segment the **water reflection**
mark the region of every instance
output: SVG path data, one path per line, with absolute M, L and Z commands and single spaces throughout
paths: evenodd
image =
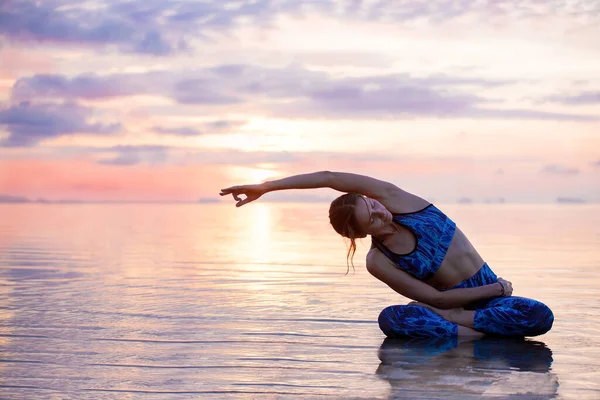
M 0 399 L 75 398 L 79 400 L 105 398 L 173 398 L 178 392 L 204 399 L 241 398 L 357 398 L 383 399 L 391 391 L 390 398 L 532 398 L 599 399 L 600 338 L 598 298 L 600 233 L 599 208 L 555 208 L 553 213 L 531 207 L 511 206 L 495 208 L 457 207 L 459 220 L 483 243 L 483 251 L 495 259 L 494 269 L 512 279 L 521 294 L 548 302 L 560 322 L 542 339 L 553 348 L 554 354 L 542 343 L 528 341 L 523 343 L 486 341 L 455 343 L 385 341 L 381 351 L 382 364 L 374 377 L 374 346 L 381 344 L 376 318 L 382 307 L 404 301 L 366 271 L 363 264 L 369 242 L 364 241 L 356 255 L 356 273 L 346 276 L 345 243 L 330 227 L 321 204 L 260 204 L 239 210 L 228 203 L 199 205 L 0 205 Z M 541 232 L 582 232 L 542 242 Z M 504 222 L 509 218 L 529 218 L 515 236 L 513 223 Z M 591 224 L 578 227 L 584 219 Z M 542 231 L 536 221 L 545 223 Z
M 389 382 L 391 386 L 390 398 L 452 398 L 461 399 L 485 396 L 518 396 L 522 398 L 548 399 L 556 397 L 559 384 L 556 375 L 551 372 L 552 352 L 543 342 L 521 339 L 514 339 L 486 337 L 478 340 L 468 340 L 460 342 L 455 339 L 385 339 L 378 352 L 381 363 L 376 372 L 381 377 Z

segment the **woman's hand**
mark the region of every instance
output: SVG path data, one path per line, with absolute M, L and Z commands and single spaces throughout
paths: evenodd
M 232 194 L 236 202 L 236 207 L 242 206 L 257 199 L 267 192 L 267 190 L 264 184 L 258 184 L 254 185 L 247 185 L 233 186 L 225 189 L 221 189 L 220 195 L 223 196 L 230 194 Z M 240 194 L 246 196 L 245 198 L 239 198 Z
M 512 283 L 504 279 L 499 277 L 498 279 L 498 283 L 500 283 L 503 289 L 502 297 L 507 297 L 511 296 L 513 291 L 512 284 Z

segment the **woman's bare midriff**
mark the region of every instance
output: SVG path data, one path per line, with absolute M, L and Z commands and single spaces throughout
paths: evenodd
M 471 277 L 476 274 L 483 265 L 484 261 L 462 231 L 457 227 L 452 241 L 449 247 L 445 257 L 440 267 L 433 277 L 425 283 L 437 289 L 444 289 L 452 287 Z

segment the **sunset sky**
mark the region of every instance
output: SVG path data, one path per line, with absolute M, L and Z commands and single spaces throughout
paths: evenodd
M 600 2 L 596 0 L 452 0 L 308 0 L 203 1 L 193 0 L 29 1 L 7 0 L 0 3 L 0 194 L 50 199 L 184 201 L 218 197 L 219 188 L 323 169 L 356 172 L 392 181 L 402 188 L 438 202 L 453 202 L 466 196 L 478 202 L 504 197 L 509 202 L 552 202 L 559 196 L 577 197 L 592 202 L 600 201 Z M 326 191 L 269 194 L 271 199 L 302 200 L 328 199 L 335 195 Z

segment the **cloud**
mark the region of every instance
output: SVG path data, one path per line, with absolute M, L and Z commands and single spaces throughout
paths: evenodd
M 138 153 L 123 153 L 117 155 L 113 157 L 101 159 L 97 163 L 101 165 L 112 165 L 125 166 L 138 165 L 142 161 Z
M 0 34 L 16 41 L 28 41 L 49 42 L 71 45 L 98 46 L 116 46 L 120 51 L 163 56 L 189 49 L 189 38 L 195 38 L 207 41 L 216 34 L 224 34 L 243 23 L 247 23 L 264 28 L 269 27 L 278 16 L 300 17 L 309 13 L 336 19 L 380 21 L 398 23 L 416 20 L 424 20 L 436 24 L 473 14 L 479 21 L 492 21 L 502 17 L 514 19 L 559 15 L 573 18 L 584 16 L 589 20 L 600 17 L 600 4 L 596 2 L 576 2 L 564 0 L 544 3 L 537 0 L 527 0 L 523 1 L 471 0 L 432 2 L 428 0 L 380 0 L 376 2 L 357 0 L 328 0 L 304 2 L 295 0 L 211 1 L 192 2 L 188 0 L 139 0 L 135 1 L 115 0 L 108 2 L 86 2 L 71 0 L 17 0 L 0 2 Z
M 161 79 L 160 74 L 148 73 L 144 74 L 118 74 L 102 76 L 95 74 L 84 74 L 70 78 L 63 75 L 40 74 L 29 77 L 23 77 L 17 80 L 13 86 L 11 96 L 13 100 L 18 101 L 33 99 L 51 99 L 56 98 L 73 100 L 84 99 L 98 99 L 129 96 L 151 93 L 158 93 L 161 88 L 159 83 Z
M 181 39 L 177 40 L 167 39 L 158 21 L 159 12 L 164 10 L 155 9 L 155 13 L 147 12 L 147 17 L 144 21 L 143 14 L 144 5 L 141 1 L 132 4 L 138 11 L 131 10 L 129 14 L 118 14 L 119 5 L 112 7 L 97 5 L 93 11 L 88 10 L 89 4 L 74 1 L 66 2 L 48 0 L 43 2 L 22 0 L 5 2 L 0 7 L 0 33 L 13 40 L 48 42 L 67 44 L 79 44 L 95 46 L 101 45 L 116 45 L 123 51 L 159 55 L 169 55 L 182 46 Z
M 559 95 L 545 97 L 543 100 L 545 102 L 550 102 L 563 104 L 568 105 L 589 105 L 600 104 L 600 91 L 588 91 L 577 94 L 569 96 Z
M 593 166 L 600 167 L 600 159 L 597 161 L 592 163 Z
M 162 56 L 189 49 L 187 38 L 192 37 L 207 39 L 209 34 L 215 32 L 225 32 L 237 25 L 241 18 L 248 18 L 261 25 L 269 22 L 272 17 L 282 12 L 290 13 L 300 8 L 295 2 L 285 1 L 283 6 L 276 1 L 266 0 L 244 1 L 235 3 L 218 1 L 191 2 L 187 0 L 171 0 L 167 2 L 155 0 L 134 1 L 116 0 L 109 2 L 84 2 L 72 0 L 44 0 L 43 2 L 30 0 L 17 0 L 0 3 L 0 34 L 15 41 L 26 41 L 49 42 L 67 45 L 102 46 L 113 45 L 121 51 Z
M 101 165 L 130 166 L 138 165 L 144 163 L 155 165 L 167 163 L 169 157 L 168 152 L 169 148 L 165 146 L 159 146 L 143 145 L 141 146 L 117 146 L 109 148 L 93 149 L 94 152 L 107 153 L 112 153 L 112 156 L 103 158 L 96 162 Z
M 56 137 L 81 133 L 102 134 L 112 134 L 118 132 L 121 128 L 120 124 L 108 124 L 87 122 L 92 115 L 91 109 L 73 103 L 53 104 L 32 104 L 28 102 L 24 102 L 0 110 L 0 125 L 9 132 L 9 137 L 0 142 L 0 146 L 11 147 L 23 147 L 32 146 L 43 140 Z
M 462 113 L 471 108 L 477 103 L 486 101 L 473 95 L 470 95 L 447 91 L 437 91 L 427 87 L 407 86 L 392 82 L 388 85 L 382 85 L 372 89 L 362 85 L 350 82 L 344 83 L 317 90 L 309 94 L 305 100 L 300 103 L 300 108 L 305 108 L 315 113 L 319 110 L 323 113 L 340 116 L 347 115 L 370 117 L 406 117 L 420 115 L 430 115 L 441 116 Z
M 152 128 L 153 132 L 164 134 L 170 134 L 182 136 L 196 136 L 204 134 L 215 134 L 228 133 L 237 128 L 242 126 L 247 122 L 236 120 L 216 120 L 214 121 L 207 122 L 200 124 L 202 128 L 198 129 L 187 127 L 170 127 L 156 126 Z
M 216 87 L 215 83 L 205 79 L 191 79 L 189 80 L 182 80 L 175 85 L 171 95 L 178 103 L 183 104 L 224 105 L 244 102 L 242 98 L 228 91 L 225 87 Z
M 566 0 L 551 2 L 542 2 L 534 0 L 470 0 L 435 2 L 424 0 L 381 0 L 377 2 L 372 2 L 348 0 L 344 2 L 343 14 L 365 18 L 370 20 L 407 21 L 425 19 L 433 23 L 440 23 L 472 14 L 482 21 L 490 21 L 502 17 L 530 19 L 531 18 L 560 15 L 573 17 L 579 15 L 585 15 L 589 18 L 600 16 L 600 6 L 595 2 L 574 2 Z
M 224 149 L 208 150 L 210 149 L 172 146 L 140 145 L 135 146 L 91 147 L 73 149 L 74 153 L 70 152 L 68 148 L 53 148 L 59 154 L 69 153 L 71 157 L 92 154 L 95 159 L 98 155 L 102 158 L 96 162 L 105 165 L 111 165 L 130 166 L 142 164 L 195 165 L 223 165 L 250 166 L 262 168 L 266 165 L 286 164 L 303 165 L 327 165 L 331 163 L 338 165 L 345 164 L 357 166 L 363 164 L 423 163 L 428 164 L 432 163 L 449 165 L 458 163 L 472 165 L 487 164 L 491 162 L 489 158 L 479 160 L 467 157 L 428 157 L 399 155 L 387 153 L 369 153 L 316 151 L 305 152 L 273 151 L 244 151 Z M 492 161 L 507 161 L 500 158 Z
M 556 175 L 576 175 L 580 173 L 580 170 L 576 168 L 567 167 L 559 164 L 549 164 L 551 165 L 547 165 L 542 168 L 542 172 L 544 173 Z
M 181 104 L 234 107 L 249 104 L 261 106 L 261 111 L 281 117 L 348 118 L 409 118 L 413 117 L 474 118 L 503 118 L 545 120 L 599 120 L 596 116 L 538 111 L 530 109 L 501 109 L 488 107 L 497 102 L 468 92 L 465 89 L 484 88 L 515 83 L 511 81 L 455 77 L 444 75 L 435 75 L 422 78 L 404 74 L 396 74 L 354 77 L 336 77 L 324 72 L 317 72 L 294 66 L 279 68 L 267 68 L 254 65 L 238 64 L 228 64 L 191 71 L 181 71 L 174 73 L 169 71 L 153 72 L 146 74 L 84 75 L 68 78 L 61 75 L 38 75 L 19 79 L 13 87 L 12 96 L 14 100 L 43 98 L 80 99 L 96 99 L 143 94 L 167 97 Z
M 235 120 L 217 120 L 206 123 L 205 126 L 207 133 L 219 133 L 228 132 L 234 129 L 238 128 L 242 126 L 246 123 L 245 121 Z
M 472 108 L 464 115 L 465 117 L 487 119 L 487 118 L 510 119 L 548 120 L 561 121 L 600 121 L 600 116 L 579 114 L 563 113 L 540 111 L 529 109 L 500 109 L 478 108 Z
M 213 150 L 215 151 L 206 150 L 174 149 L 173 154 L 173 158 L 184 164 L 209 164 L 232 165 L 238 165 L 249 166 L 259 164 L 288 164 L 300 162 L 319 155 L 314 153 L 266 152 L 249 152 L 225 150 Z
M 454 110 L 468 104 L 487 101 L 476 96 L 460 93 L 454 88 L 461 85 L 493 86 L 507 84 L 511 82 L 476 79 L 455 78 L 448 76 L 434 76 L 426 78 L 414 78 L 407 74 L 397 74 L 356 78 L 335 78 L 326 73 L 310 71 L 299 67 L 275 68 L 265 68 L 253 65 L 228 64 L 192 71 L 182 71 L 177 73 L 159 72 L 144 74 L 119 74 L 102 76 L 89 74 L 69 78 L 61 75 L 37 75 L 19 79 L 12 88 L 13 100 L 43 98 L 82 99 L 97 99 L 140 94 L 151 94 L 169 97 L 182 104 L 205 104 L 222 105 L 253 102 L 262 98 L 279 103 L 283 99 L 304 101 L 313 104 L 314 108 L 382 110 L 404 108 L 406 112 L 441 108 Z M 292 102 L 292 106 L 301 105 Z
M 125 188 L 122 184 L 110 182 L 83 182 L 79 183 L 75 183 L 68 188 L 80 191 L 101 191 L 105 192 L 110 191 L 119 191 Z
M 91 147 L 77 149 L 77 154 L 92 154 L 102 156 L 95 163 L 102 165 L 125 166 L 133 166 L 143 164 L 157 165 L 162 164 L 177 165 L 210 164 L 248 166 L 267 163 L 274 164 L 287 164 L 309 159 L 315 157 L 314 153 L 265 152 L 248 152 L 225 150 L 207 150 L 184 147 L 156 146 L 150 145 L 133 146 Z M 55 150 L 60 152 L 60 148 Z
M 144 53 L 158 55 L 166 55 L 170 54 L 173 50 L 173 48 L 158 31 L 153 30 L 144 34 L 137 43 L 134 43 L 133 50 L 138 53 Z
M 153 132 L 164 134 L 172 134 L 182 136 L 195 136 L 200 135 L 203 133 L 196 129 L 186 127 L 171 128 L 156 126 L 152 128 Z
M 248 152 L 231 150 L 216 150 L 196 149 L 187 147 L 141 145 L 137 146 L 91 147 L 77 149 L 76 154 L 81 155 L 87 154 L 100 155 L 100 159 L 95 162 L 102 165 L 131 166 L 143 164 L 198 165 L 216 165 L 255 166 L 261 164 L 283 164 L 310 163 L 334 160 L 338 161 L 367 162 L 389 162 L 395 158 L 390 156 L 381 154 L 374 154 L 319 152 L 278 152 L 252 151 Z M 60 152 L 61 148 L 54 150 Z

